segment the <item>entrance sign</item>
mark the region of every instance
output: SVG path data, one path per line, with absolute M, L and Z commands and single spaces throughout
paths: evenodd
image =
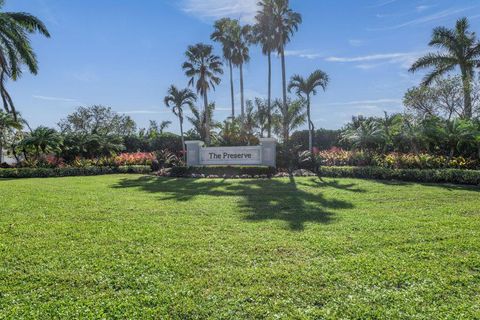
M 187 165 L 190 166 L 228 165 L 243 165 L 247 166 L 252 165 L 258 165 L 275 167 L 276 163 L 276 140 L 272 138 L 260 138 L 260 145 L 256 146 L 219 147 L 204 147 L 204 143 L 201 141 L 186 141 L 185 143 L 187 147 Z
M 252 147 L 224 147 L 200 148 L 200 165 L 208 165 L 237 164 L 239 163 L 247 165 L 247 164 L 254 165 L 261 165 L 261 146 L 256 146 Z

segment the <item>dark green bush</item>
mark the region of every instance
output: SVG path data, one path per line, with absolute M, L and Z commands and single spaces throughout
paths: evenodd
M 24 168 L 0 169 L 0 178 L 29 178 L 52 177 L 75 176 L 82 176 L 99 175 L 119 173 L 131 173 L 144 174 L 152 172 L 150 166 L 131 166 L 109 167 L 102 167 L 90 166 L 81 168 L 77 167 L 49 168 Z
M 204 174 L 205 176 L 212 175 L 222 176 L 225 175 L 229 176 L 242 175 L 247 175 L 254 176 L 265 175 L 270 176 L 276 174 L 276 169 L 272 167 L 264 166 L 221 166 L 199 167 L 180 167 L 173 167 L 171 170 L 171 175 L 177 177 L 181 177 L 193 174 Z
M 166 149 L 173 153 L 178 154 L 182 151 L 182 145 L 180 136 L 172 133 L 167 132 L 159 135 L 155 137 L 151 138 L 147 136 L 130 136 L 124 137 L 124 142 L 126 149 L 125 151 L 130 153 L 135 152 L 151 152 Z
M 321 176 L 330 177 L 348 177 L 369 179 L 390 180 L 395 180 L 430 183 L 447 183 L 473 185 L 480 185 L 480 170 L 441 169 L 393 169 L 378 167 L 321 167 Z

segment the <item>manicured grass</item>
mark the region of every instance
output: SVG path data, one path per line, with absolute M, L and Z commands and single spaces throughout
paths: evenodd
M 116 318 L 120 319 L 203 318 L 239 319 L 244 318 L 382 318 L 455 319 L 480 318 L 480 188 L 470 187 L 377 182 L 351 179 L 328 179 L 306 178 L 262 180 L 202 180 L 154 178 L 135 175 L 10 180 L 0 180 L 0 318 L 21 319 Z

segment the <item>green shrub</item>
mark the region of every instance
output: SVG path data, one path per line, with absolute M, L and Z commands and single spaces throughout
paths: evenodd
M 370 179 L 389 180 L 395 180 L 430 183 L 448 183 L 474 185 L 480 185 L 480 170 L 441 169 L 394 169 L 378 167 L 321 167 L 321 176 L 332 177 L 346 177 Z
M 87 166 L 89 167 L 74 167 L 52 168 L 22 168 L 0 169 L 0 178 L 29 178 L 52 177 L 75 176 L 82 176 L 99 175 L 119 173 L 131 173 L 144 174 L 152 172 L 150 166 L 131 166 L 109 167 Z
M 213 175 L 222 176 L 226 175 L 227 176 L 243 175 L 256 176 L 265 175 L 270 176 L 276 173 L 276 169 L 272 167 L 264 166 L 220 166 L 198 167 L 185 167 L 180 166 L 178 167 L 173 167 L 171 170 L 171 175 L 177 177 L 182 177 L 187 176 L 193 174 L 202 174 L 206 176 Z

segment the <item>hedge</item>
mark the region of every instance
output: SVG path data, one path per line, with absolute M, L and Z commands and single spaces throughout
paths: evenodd
M 321 167 L 320 175 L 326 177 L 345 177 L 371 179 L 386 180 L 394 180 L 429 183 L 447 183 L 471 185 L 480 185 L 480 170 L 443 169 L 392 169 L 380 167 Z
M 121 173 L 131 173 L 144 174 L 152 172 L 150 166 L 142 166 L 130 166 L 108 167 L 99 167 L 95 166 L 83 167 L 44 168 L 22 168 L 0 169 L 0 178 L 28 178 L 51 177 L 76 176 L 84 176 L 99 175 Z
M 184 166 L 180 167 L 173 167 L 171 170 L 171 176 L 180 177 L 185 177 L 194 174 L 202 174 L 206 176 L 213 175 L 222 176 L 226 175 L 227 176 L 244 175 L 257 176 L 264 175 L 271 176 L 276 173 L 276 169 L 272 167 L 264 166 L 220 166 L 198 167 L 187 167 Z

